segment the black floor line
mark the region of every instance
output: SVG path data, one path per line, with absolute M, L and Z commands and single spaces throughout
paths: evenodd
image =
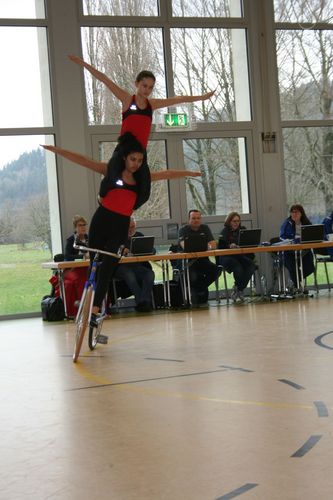
M 185 361 L 183 360 L 174 359 L 164 358 L 147 357 L 146 357 L 144 359 L 149 360 L 164 361 L 179 362 L 181 363 Z
M 329 331 L 315 338 L 314 342 L 321 347 L 331 350 L 333 350 L 333 347 L 325 345 L 322 341 L 322 340 L 324 337 L 333 333 L 333 331 Z
M 298 390 L 302 390 L 306 389 L 302 386 L 296 383 L 286 379 L 278 379 L 278 381 L 286 384 L 289 385 L 294 388 Z
M 243 368 L 239 367 L 235 367 L 226 365 L 219 365 L 220 367 L 225 368 L 231 370 L 246 372 L 253 373 L 253 370 Z
M 312 449 L 322 437 L 321 435 L 312 435 L 293 455 L 290 456 L 293 457 L 302 457 Z
M 217 498 L 216 500 L 230 500 L 258 486 L 258 483 L 247 483 L 242 486 L 224 495 Z
M 129 384 L 134 384 L 143 382 L 147 382 L 161 380 L 165 380 L 169 379 L 186 377 L 202 375 L 210 374 L 215 373 L 224 372 L 227 370 L 224 369 L 220 370 L 215 370 L 200 372 L 196 372 L 184 374 L 173 375 L 161 377 L 157 377 L 144 379 L 132 380 L 127 381 L 95 385 L 76 388 L 68 389 L 67 388 L 66 392 L 76 391 L 88 389 L 93 389 L 107 387 L 124 385 Z
M 328 417 L 328 410 L 324 402 L 320 401 L 314 401 L 314 404 L 316 407 L 318 415 L 318 417 Z

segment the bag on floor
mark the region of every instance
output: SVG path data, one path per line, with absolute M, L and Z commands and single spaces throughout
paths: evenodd
M 180 283 L 179 281 L 169 280 L 170 294 L 170 304 L 172 308 L 179 308 L 183 307 L 184 301 Z M 153 289 L 155 308 L 158 309 L 166 308 L 168 304 L 165 304 L 164 297 L 164 287 L 162 283 L 155 283 Z
M 65 311 L 63 301 L 60 297 L 53 297 L 47 296 L 42 299 L 41 303 L 42 319 L 45 321 L 60 321 L 64 320 L 65 316 Z
M 153 289 L 153 293 L 155 309 L 161 309 L 166 307 L 166 305 L 164 299 L 164 288 L 162 283 L 154 283 Z
M 179 308 L 183 307 L 184 303 L 183 295 L 181 286 L 180 281 L 176 281 L 172 280 L 169 282 L 170 288 L 170 297 L 171 307 L 176 309 Z

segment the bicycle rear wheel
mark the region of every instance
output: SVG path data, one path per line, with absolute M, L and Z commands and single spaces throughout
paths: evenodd
M 90 350 L 94 350 L 98 342 L 99 336 L 102 329 L 103 319 L 100 319 L 99 323 L 98 321 L 98 326 L 96 327 L 89 326 L 89 332 L 88 343 Z
M 92 286 L 89 286 L 85 292 L 85 295 L 83 299 L 83 303 L 76 319 L 76 330 L 74 350 L 73 357 L 73 362 L 75 363 L 79 356 L 86 329 L 87 329 L 89 318 L 89 314 L 92 302 L 93 288 Z

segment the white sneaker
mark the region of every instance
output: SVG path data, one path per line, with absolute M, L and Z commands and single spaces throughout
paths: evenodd
M 238 290 L 236 286 L 234 286 L 231 293 L 231 299 L 234 301 L 232 302 L 237 302 L 238 294 Z
M 244 292 L 239 290 L 238 293 L 238 297 L 241 302 L 244 302 L 245 298 L 244 297 Z

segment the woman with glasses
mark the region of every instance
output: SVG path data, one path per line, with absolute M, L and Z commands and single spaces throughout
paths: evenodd
M 71 268 L 64 271 L 64 283 L 66 302 L 66 311 L 68 317 L 75 317 L 77 312 L 77 308 L 76 304 L 80 301 L 83 291 L 85 282 L 87 278 L 87 268 Z M 89 258 L 89 253 L 73 248 L 74 241 L 76 242 L 81 246 L 88 246 L 88 233 L 87 235 L 88 225 L 87 221 L 82 215 L 75 215 L 72 220 L 73 224 L 73 233 L 67 238 L 65 250 L 65 261 L 73 261 L 75 260 Z
M 234 255 L 220 256 L 217 263 L 222 266 L 229 273 L 233 273 L 235 283 L 232 292 L 231 297 L 234 302 L 239 300 L 244 302 L 244 290 L 247 286 L 256 268 L 253 254 Z M 239 233 L 240 229 L 245 229 L 245 227 L 241 225 L 241 218 L 238 212 L 231 212 L 227 217 L 219 237 L 219 249 L 233 248 L 237 248 L 238 246 Z
M 88 246 L 88 236 L 87 232 L 88 226 L 87 220 L 81 215 L 75 215 L 72 220 L 73 224 L 73 233 L 67 238 L 65 252 L 65 261 L 73 261 L 76 259 L 84 258 L 87 254 L 79 250 L 72 247 L 76 240 L 80 246 Z
M 298 286 L 301 281 L 302 275 L 303 273 L 303 278 L 305 278 L 313 273 L 315 268 L 314 269 L 313 255 L 311 250 L 301 251 L 302 259 L 302 274 L 299 264 L 296 267 L 295 253 L 294 251 L 284 252 L 284 266 L 288 269 L 291 281 L 292 281 L 290 288 L 294 291 Z M 283 240 L 300 241 L 301 233 L 301 225 L 311 225 L 311 222 L 306 215 L 303 206 L 299 204 L 293 204 L 290 209 L 290 215 L 283 223 L 280 230 L 280 239 Z

